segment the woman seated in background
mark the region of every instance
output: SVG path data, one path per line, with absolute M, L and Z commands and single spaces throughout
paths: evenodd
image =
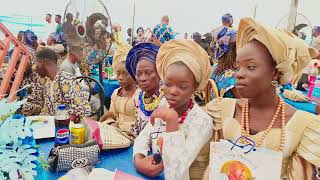
M 142 43 L 133 47 L 128 54 L 126 61 L 126 67 L 128 71 L 132 78 L 136 81 L 139 86 L 141 90 L 135 100 L 136 122 L 132 128 L 132 132 L 137 135 L 140 133 L 147 123 L 152 113 L 158 106 L 163 97 L 164 94 L 162 89 L 160 89 L 160 78 L 157 72 L 156 67 L 156 59 L 159 48 L 159 46 L 149 43 Z
M 299 73 L 316 53 L 314 49 L 310 48 L 300 39 L 287 31 L 268 28 L 250 18 L 245 18 L 240 21 L 237 40 L 237 46 L 238 50 L 237 54 L 236 63 L 237 70 L 236 74 L 237 82 L 236 87 L 238 92 L 243 99 L 238 100 L 234 99 L 217 99 L 209 103 L 206 108 L 208 112 L 213 118 L 215 128 L 213 140 L 218 141 L 222 139 L 235 140 L 242 136 L 248 137 L 254 141 L 256 146 L 282 152 L 282 164 L 277 168 L 281 168 L 281 179 L 293 180 L 310 179 L 318 179 L 320 162 L 320 122 L 319 117 L 304 111 L 298 111 L 283 101 L 277 94 L 276 89 L 279 84 L 283 85 L 289 82 L 295 74 Z
M 133 125 L 136 121 L 134 110 L 135 105 L 134 102 L 135 97 L 137 96 L 139 91 L 136 85 L 134 79 L 130 75 L 127 70 L 125 65 L 126 59 L 128 53 L 131 48 L 131 45 L 122 45 L 118 46 L 116 53 L 114 57 L 113 67 L 120 85 L 120 88 L 116 89 L 113 93 L 111 97 L 111 103 L 110 107 L 109 112 L 107 112 L 101 117 L 100 121 L 119 128 L 128 132 L 130 132 Z
M 206 86 L 211 74 L 211 68 L 208 55 L 202 47 L 193 41 L 180 39 L 181 40 L 172 40 L 165 43 L 160 48 L 156 63 L 158 72 L 163 82 L 163 87 L 166 101 L 161 102 L 159 108 L 154 111 L 149 122 L 136 139 L 133 148 L 134 163 L 136 168 L 139 172 L 148 176 L 154 177 L 164 171 L 165 179 L 172 180 L 200 179 L 206 167 L 204 163 L 197 161 L 203 159 L 202 155 L 209 154 L 204 152 L 199 153 L 211 137 L 213 129 L 213 122 L 206 112 L 194 102 L 193 95 L 196 90 L 201 92 Z M 163 161 L 157 157 L 162 156 Z
M 137 45 L 137 44 L 145 42 L 146 38 L 145 40 L 144 33 L 144 29 L 141 27 L 140 26 L 137 30 L 137 35 L 135 39 L 134 44 Z
M 235 89 L 236 80 L 235 75 L 235 70 L 236 48 L 236 38 L 237 32 L 231 28 L 224 26 L 214 31 L 214 37 L 215 45 L 214 43 L 215 58 L 218 63 L 213 71 L 211 79 L 213 79 L 216 83 L 217 87 L 219 91 L 220 97 L 239 98 Z

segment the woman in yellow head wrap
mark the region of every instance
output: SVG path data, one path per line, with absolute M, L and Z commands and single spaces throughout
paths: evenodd
M 134 149 L 134 162 L 138 171 L 146 175 L 154 177 L 164 170 L 165 179 L 183 180 L 186 179 L 194 179 L 192 167 L 197 166 L 192 163 L 198 160 L 198 156 L 202 148 L 208 141 L 211 136 L 213 126 L 212 121 L 208 115 L 193 101 L 193 95 L 196 90 L 203 90 L 207 84 L 211 74 L 211 69 L 208 54 L 195 42 L 188 40 L 171 40 L 162 45 L 157 56 L 156 64 L 159 75 L 163 83 L 164 94 L 167 101 L 160 105 L 152 114 L 150 121 L 135 140 Z M 148 149 L 151 149 L 153 155 L 148 156 Z M 201 172 L 195 176 L 201 177 Z
M 111 97 L 111 102 L 109 111 L 104 114 L 101 118 L 100 121 L 108 124 L 113 125 L 122 129 L 129 132 L 131 131 L 131 127 L 135 122 L 134 103 L 134 99 L 138 93 L 138 89 L 133 78 L 131 77 L 126 68 L 125 64 L 127 55 L 131 48 L 131 45 L 126 44 L 122 44 L 118 46 L 118 47 L 114 57 L 113 69 L 114 69 L 117 76 L 117 80 L 119 81 L 120 87 L 114 91 Z
M 282 151 L 282 165 L 278 165 L 281 170 L 281 179 L 312 179 L 316 172 L 316 166 L 320 166 L 320 121 L 318 117 L 306 112 L 298 111 L 283 101 L 276 93 L 276 88 L 278 84 L 285 84 L 289 82 L 294 75 L 299 73 L 307 64 L 310 60 L 312 56 L 316 54 L 314 49 L 310 48 L 299 38 L 287 31 L 269 28 L 250 18 L 245 18 L 240 21 L 237 40 L 237 47 L 238 49 L 236 61 L 237 72 L 236 75 L 237 81 L 236 88 L 242 99 L 238 100 L 227 99 L 221 100 L 222 99 L 215 100 L 208 104 L 206 108 L 207 111 L 214 119 L 215 128 L 213 140 L 226 139 L 234 140 L 241 136 L 245 136 L 253 140 L 257 146 L 263 147 L 276 151 Z

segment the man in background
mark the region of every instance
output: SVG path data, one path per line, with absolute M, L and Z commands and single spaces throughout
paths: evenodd
M 47 42 L 47 40 L 51 33 L 56 32 L 56 28 L 54 23 L 52 21 L 52 15 L 50 14 L 46 14 L 45 19 L 46 23 L 44 27 L 44 31 L 45 31 L 44 35 L 41 39 L 42 42 Z
M 44 86 L 43 96 L 44 102 L 42 113 L 48 115 L 55 115 L 58 105 L 63 104 L 67 106 L 71 121 L 77 122 L 82 118 L 89 117 L 91 114 L 91 110 L 87 98 L 81 91 L 79 82 L 74 80 L 74 78 L 71 74 L 64 72 L 59 71 L 57 63 L 58 57 L 56 53 L 52 50 L 48 48 L 42 48 L 37 54 L 36 69 L 37 73 L 42 77 L 46 77 L 50 79 Z
M 69 58 L 65 60 L 64 61 L 60 66 L 60 71 L 65 72 L 69 74 L 74 78 L 82 76 L 82 74 L 81 72 L 78 64 L 80 63 L 83 56 L 83 48 L 78 46 L 72 46 L 74 47 L 69 47 Z M 89 102 L 90 105 L 92 110 L 94 113 L 98 111 L 100 107 L 100 102 L 99 98 L 95 97 L 96 96 L 91 96 L 91 98 Z M 82 93 L 89 97 L 90 90 L 87 84 L 86 84 L 84 80 L 80 85 Z M 105 111 L 106 113 L 106 108 Z
M 79 46 L 81 43 L 81 38 L 77 35 L 76 28 L 73 24 L 73 19 L 74 21 L 73 14 L 69 13 L 67 13 L 66 16 L 66 22 L 64 22 L 62 27 L 64 35 L 65 41 L 66 41 L 68 46 L 70 47 L 73 46 Z
M 232 28 L 233 26 L 233 16 L 229 13 L 224 14 L 221 18 L 222 20 L 222 25 L 225 26 Z
M 132 44 L 132 28 L 128 28 L 127 30 L 127 34 L 128 38 L 127 36 L 127 42 L 128 44 Z
M 64 61 L 60 66 L 60 70 L 68 73 L 75 77 L 82 76 L 81 72 L 80 71 L 80 67 L 79 69 L 78 62 L 79 64 L 83 55 L 83 51 L 82 47 L 76 46 L 72 46 L 70 47 L 69 48 L 69 58 Z
M 61 15 L 57 14 L 59 15 L 55 15 L 55 21 L 57 24 L 55 32 L 58 34 L 60 34 L 63 30 L 63 28 L 61 20 Z
M 211 55 L 215 54 L 214 49 L 215 44 L 217 40 L 217 38 L 216 40 L 218 34 L 221 30 L 222 28 L 227 27 L 228 29 L 232 29 L 233 25 L 233 16 L 229 13 L 225 13 L 227 14 L 223 14 L 221 18 L 222 24 L 223 25 L 219 27 L 212 30 L 211 34 L 212 40 L 209 46 L 210 52 L 210 57 L 214 57 Z
M 153 30 L 153 33 L 155 40 L 161 41 L 159 43 L 160 46 L 163 43 L 172 39 L 174 39 L 174 33 L 172 29 L 169 25 L 169 19 L 168 15 L 164 15 L 161 20 L 161 23 L 156 26 Z M 157 44 L 156 41 L 155 43 Z

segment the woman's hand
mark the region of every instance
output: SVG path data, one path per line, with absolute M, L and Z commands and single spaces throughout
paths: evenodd
M 153 126 L 154 124 L 155 118 L 157 118 L 161 119 L 166 122 L 166 130 L 167 132 L 171 132 L 178 131 L 179 127 L 178 116 L 177 112 L 174 110 L 169 108 L 159 107 L 153 112 L 150 118 L 150 121 Z
M 73 115 L 69 115 L 70 119 L 70 121 L 75 122 L 73 123 L 78 123 L 80 120 L 77 116 Z
M 109 112 L 105 112 L 103 116 L 101 117 L 99 121 L 102 122 L 103 122 L 110 118 L 114 120 L 116 119 L 116 115 L 112 112 L 108 111 Z
M 151 177 L 155 177 L 159 175 L 163 170 L 164 168 L 162 160 L 161 163 L 157 164 L 154 164 L 153 157 L 154 156 L 146 156 L 146 157 L 140 154 L 136 154 L 134 157 L 134 163 L 137 170 L 139 172 L 147 176 Z

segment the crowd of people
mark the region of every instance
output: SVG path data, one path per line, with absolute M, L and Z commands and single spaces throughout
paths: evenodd
M 314 40 L 311 47 L 298 37 L 288 31 L 271 28 L 251 18 L 241 18 L 238 29 L 234 29 L 232 14 L 223 14 L 221 27 L 215 29 L 204 37 L 198 33 L 194 33 L 192 39 L 188 39 L 188 33 L 181 39 L 175 39 L 175 33 L 169 24 L 169 16 L 163 16 L 160 23 L 151 30 L 138 27 L 135 37 L 132 29 L 127 30 L 128 39 L 122 41 L 120 24 L 114 24 L 112 36 L 106 37 L 106 47 L 98 48 L 85 42 L 80 46 L 69 45 L 64 34 L 65 26 L 74 26 L 75 20 L 69 14 L 66 22 L 62 23 L 60 14 L 55 16 L 56 28 L 51 21 L 52 15 L 48 14 L 46 18 L 50 32 L 46 42 L 38 39 L 34 33 L 28 30 L 18 34 L 18 39 L 25 45 L 31 56 L 22 85 L 32 85 L 28 92 L 27 101 L 23 106 L 21 113 L 28 116 L 41 114 L 54 115 L 59 104 L 65 104 L 68 108 L 71 121 L 84 121 L 99 109 L 100 102 L 99 98 L 88 98 L 90 91 L 87 85 L 74 79 L 89 72 L 99 54 L 106 53 L 113 41 L 114 47 L 111 51 L 113 71 L 121 87 L 112 93 L 110 108 L 100 119 L 99 123 L 123 129 L 135 139 L 133 147 L 133 162 L 138 172 L 151 177 L 156 177 L 163 172 L 166 179 L 170 180 L 189 179 L 208 179 L 208 173 L 210 142 L 222 140 L 234 140 L 242 136 L 250 138 L 260 147 L 282 152 L 281 178 L 296 180 L 305 179 L 320 179 L 320 118 L 310 113 L 298 110 L 284 102 L 277 91 L 280 86 L 291 84 L 294 88 L 293 79 L 301 74 L 312 60 L 320 57 L 320 27 L 315 27 L 313 31 Z M 210 99 L 211 101 L 202 107 L 195 97 L 196 92 L 202 92 L 207 87 L 209 79 L 215 81 L 218 91 L 218 96 Z M 154 154 L 159 154 L 162 160 L 155 163 Z M 82 64 L 87 65 L 88 70 L 83 70 Z

